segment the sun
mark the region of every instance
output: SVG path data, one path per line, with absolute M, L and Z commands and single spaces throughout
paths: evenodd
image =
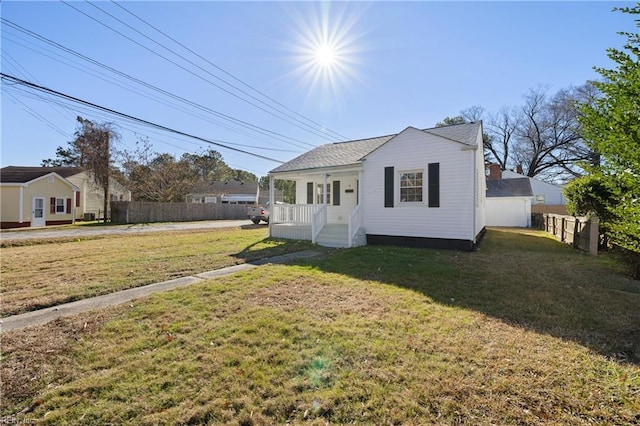
M 323 44 L 317 48 L 315 54 L 315 58 L 317 62 L 320 66 L 328 67 L 336 64 L 338 59 L 336 53 L 336 49 L 332 46 L 327 44 Z
M 347 3 L 332 3 L 326 2 L 300 5 L 289 13 L 292 24 L 292 49 L 295 53 L 292 58 L 296 65 L 291 73 L 300 76 L 300 86 L 306 87 L 308 94 L 319 94 L 323 96 L 334 97 L 341 93 L 345 93 L 345 89 L 354 81 L 360 81 L 357 71 L 360 49 L 360 39 L 358 6 L 353 6 Z

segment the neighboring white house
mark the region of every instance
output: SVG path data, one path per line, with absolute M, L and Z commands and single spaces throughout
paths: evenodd
M 529 179 L 523 177 L 511 179 L 487 179 L 486 210 L 486 226 L 531 227 L 531 200 L 533 196 Z
M 388 244 L 468 250 L 474 249 L 483 234 L 485 226 L 485 198 L 486 194 L 481 122 L 419 130 L 410 126 L 398 134 L 368 139 L 322 145 L 270 171 L 270 192 L 273 208 L 270 219 L 270 233 L 271 237 L 306 239 L 328 246 L 347 247 L 363 244 Z M 274 179 L 287 179 L 296 181 L 296 205 L 273 205 Z
M 566 200 L 562 191 L 562 187 L 533 178 L 525 176 L 517 171 L 504 170 L 502 172 L 502 179 L 508 179 L 521 178 L 525 177 L 529 180 L 533 195 L 531 203 L 534 204 L 559 205 L 566 205 Z
M 85 219 L 104 218 L 104 190 L 99 186 L 96 183 L 91 172 L 79 167 L 59 167 L 60 171 L 58 172 L 79 188 L 79 206 L 76 210 L 76 219 Z M 109 201 L 132 201 L 131 191 L 127 189 L 115 179 L 111 178 L 109 181 Z
M 222 182 L 200 182 L 196 184 L 190 193 L 186 194 L 185 199 L 187 203 L 197 203 L 240 204 L 257 204 L 259 200 L 259 187 L 258 182 L 230 181 Z

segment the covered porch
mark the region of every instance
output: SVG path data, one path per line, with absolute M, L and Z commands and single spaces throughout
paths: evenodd
M 360 201 L 361 192 L 359 187 L 362 180 L 362 172 L 358 170 L 335 171 L 318 173 L 270 175 L 270 199 L 274 189 L 275 179 L 295 180 L 296 184 L 296 204 L 278 204 L 270 203 L 271 207 L 269 224 L 270 236 L 276 238 L 308 240 L 323 246 L 344 248 L 367 244 L 363 224 L 363 214 Z

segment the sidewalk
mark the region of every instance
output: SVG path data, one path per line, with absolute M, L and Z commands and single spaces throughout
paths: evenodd
M 120 291 L 113 293 L 80 300 L 4 318 L 0 320 L 0 333 L 21 329 L 32 326 L 45 324 L 58 318 L 124 303 L 155 293 L 187 286 L 205 280 L 220 277 L 255 268 L 262 265 L 271 264 L 280 264 L 299 259 L 305 259 L 317 256 L 328 251 L 321 249 L 313 249 L 296 252 L 223 268 L 198 274 Z

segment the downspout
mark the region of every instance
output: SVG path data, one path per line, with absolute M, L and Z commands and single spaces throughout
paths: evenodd
M 24 186 L 20 186 L 19 189 L 19 223 L 21 224 L 23 223 L 24 205 L 23 207 L 24 199 L 24 193 L 23 195 Z
M 476 165 L 477 166 L 476 156 L 478 151 L 477 152 L 477 148 L 472 151 L 472 161 L 473 165 L 472 170 L 473 171 L 472 178 L 473 183 L 472 188 L 472 239 L 474 247 L 477 243 L 476 238 L 478 234 L 476 229 L 477 217 L 477 204 L 479 204 L 479 198 L 476 203 L 476 197 L 479 192 L 480 180 L 477 175 Z

